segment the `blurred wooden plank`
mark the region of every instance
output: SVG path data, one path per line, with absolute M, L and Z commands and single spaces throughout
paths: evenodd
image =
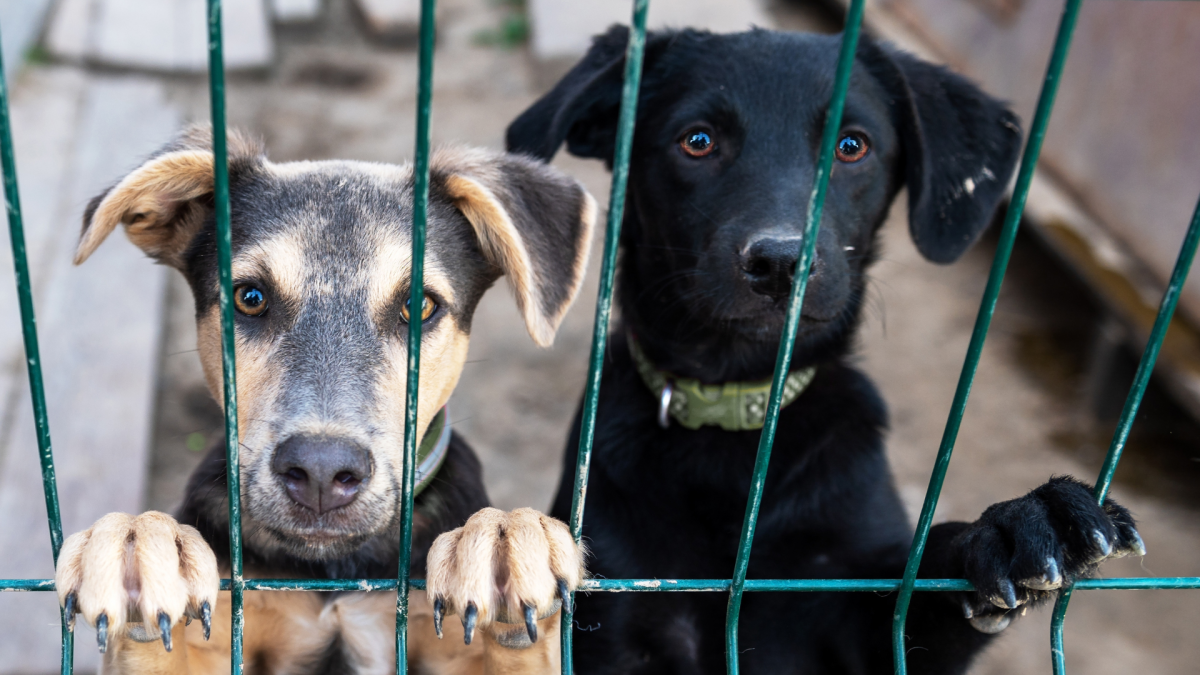
M 1104 2 L 1083 4 L 1039 164 L 1074 195 L 1088 213 L 1164 286 L 1168 279 L 1200 192 L 1200 113 L 1200 80 L 1195 75 L 1200 56 L 1200 4 L 1193 2 Z M 1060 0 L 1024 0 L 1017 2 L 942 0 L 877 0 L 878 14 L 891 16 L 933 48 L 949 65 L 973 78 L 996 95 L 1009 100 L 1026 121 L 1031 118 L 1062 9 Z M 1200 275 L 1193 275 L 1180 302 L 1180 312 L 1200 324 Z
M 58 195 L 49 219 L 44 220 L 45 200 L 37 196 L 29 202 L 32 223 L 53 234 L 44 245 L 48 259 L 34 279 L 47 399 L 65 533 L 81 530 L 107 511 L 138 512 L 143 498 L 159 354 L 166 272 L 117 234 L 82 267 L 70 265 L 80 216 L 87 200 L 112 183 L 173 134 L 180 124 L 180 116 L 166 101 L 162 84 L 139 78 L 105 78 L 78 86 L 78 115 L 67 129 L 77 129 L 73 142 L 39 143 L 41 136 L 31 133 L 25 153 L 57 154 L 53 162 L 66 167 L 63 185 L 40 185 L 46 174 L 36 171 L 20 175 L 25 194 L 36 196 L 47 190 Z M 53 571 L 30 400 L 24 370 L 11 367 L 0 432 L 0 547 L 0 578 L 50 577 Z M 53 672 L 58 669 L 59 633 L 55 595 L 29 592 L 0 598 L 0 674 Z M 89 630 L 81 628 L 75 666 L 85 672 L 99 667 Z M 14 306 L 7 304 L 0 324 L 20 327 Z M 10 366 L 22 364 L 19 351 L 3 355 Z M 11 338 L 2 343 L 12 350 Z
M 373 38 L 390 43 L 415 43 L 419 36 L 419 27 L 421 8 L 421 0 L 355 0 L 355 4 L 362 16 L 367 29 Z
M 45 40 L 48 51 L 57 59 L 72 62 L 81 62 L 91 54 L 93 11 L 96 4 L 93 0 L 59 0 L 47 27 Z
M 1139 352 L 1145 345 L 1200 188 L 1200 141 L 1190 123 L 1200 105 L 1200 82 L 1185 76 L 1200 48 L 1200 5 L 1193 3 L 1105 3 L 1084 5 L 1056 107 L 1026 206 L 1025 225 L 1087 286 L 1124 329 L 1123 340 Z M 991 93 L 1011 99 L 1026 121 L 1032 114 L 1061 7 L 1043 0 L 995 5 L 922 0 L 874 0 L 868 3 L 864 22 L 878 36 L 931 61 L 943 62 L 977 80 Z M 1191 274 L 1160 355 L 1156 372 L 1178 403 L 1200 419 L 1200 275 Z M 1114 92 L 1132 87 L 1140 90 L 1115 97 Z M 1140 204 L 1148 207 L 1143 213 L 1130 213 Z M 1119 69 L 1111 60 L 1124 53 Z M 1137 37 L 1154 33 L 1154 40 Z
M 202 72 L 207 70 L 206 0 L 62 0 L 47 31 L 47 49 L 57 58 L 101 66 L 156 71 Z M 227 0 L 223 3 L 224 55 L 227 70 L 264 69 L 272 62 L 274 46 L 266 0 Z
M 587 51 L 593 35 L 604 32 L 613 23 L 628 24 L 631 18 L 631 3 L 627 0 L 529 0 L 528 9 L 532 32 L 531 49 L 535 57 L 542 61 L 575 60 Z M 702 28 L 718 32 L 733 32 L 745 30 L 753 26 L 769 27 L 772 21 L 759 0 L 655 0 L 650 3 L 647 28 L 682 27 Z
M 0 4 L 0 40 L 3 44 L 3 57 L 6 77 L 12 78 L 20 67 L 28 50 L 35 45 L 41 34 L 43 23 L 53 0 L 3 0 Z
M 85 82 L 83 74 L 63 67 L 31 72 L 14 91 L 10 103 L 27 253 L 35 294 L 45 292 L 47 275 L 57 247 L 66 239 L 77 233 L 77 228 L 62 219 L 62 195 L 69 190 L 73 169 L 71 160 L 78 132 L 77 122 L 82 104 Z M 15 286 L 12 282 L 13 261 L 6 233 L 0 249 L 0 267 L 3 277 L 0 287 L 0 380 L 0 401 L 9 401 L 16 390 L 11 388 L 23 366 L 22 334 Z M 7 221 L 0 217 L 0 228 L 7 232 Z
M 274 20 L 283 23 L 298 23 L 315 21 L 320 15 L 322 7 L 322 0 L 271 0 L 271 9 Z

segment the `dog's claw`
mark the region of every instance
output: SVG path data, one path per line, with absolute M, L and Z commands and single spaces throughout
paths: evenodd
M 1146 554 L 1146 548 L 1144 542 L 1139 533 L 1132 531 L 1131 533 L 1133 540 L 1132 551 L 1138 556 L 1143 558 Z
M 207 642 L 210 639 L 211 631 L 212 608 L 209 602 L 207 601 L 202 603 L 200 610 L 200 618 L 202 623 L 204 638 Z
M 963 597 L 962 604 L 962 609 L 964 618 L 968 620 L 972 619 L 974 616 L 974 609 L 969 599 Z
M 574 611 L 571 601 L 571 594 L 569 590 L 565 579 L 557 579 L 557 586 L 562 603 L 562 610 L 569 613 Z
M 536 643 L 538 639 L 537 626 L 535 613 L 533 607 L 529 605 L 524 605 L 523 609 L 526 628 L 531 642 Z
M 435 632 L 438 639 L 442 639 L 443 635 L 442 625 L 444 612 L 444 604 L 441 598 L 434 599 L 433 608 L 433 619 Z
M 67 595 L 64 602 L 64 615 L 68 632 L 74 632 L 77 597 L 76 593 L 72 592 Z
M 478 610 L 474 603 L 469 603 L 462 619 L 464 630 L 464 642 L 467 646 L 471 644 L 478 617 Z
M 1009 579 L 1001 579 L 997 584 L 997 589 L 1000 595 L 990 599 L 993 604 L 1002 609 L 1015 609 L 1018 605 L 1014 584 Z
M 1043 577 L 1048 587 L 1057 587 L 1061 585 L 1063 580 L 1059 566 L 1056 559 L 1052 556 L 1047 558 L 1047 569 Z
M 102 613 L 98 618 L 96 624 L 97 642 L 100 653 L 105 653 L 107 649 L 108 637 L 108 630 L 109 620 L 106 613 Z
M 1092 535 L 1095 543 L 1101 554 L 1101 559 L 1111 555 L 1113 550 L 1112 545 L 1104 534 L 1099 530 L 1094 530 Z
M 1045 564 L 1045 568 L 1041 576 L 1021 581 L 1021 585 L 1027 588 L 1039 591 L 1047 591 L 1056 589 L 1061 587 L 1063 580 L 1060 568 L 1056 559 L 1052 556 L 1047 556 Z
M 160 611 L 157 618 L 158 626 L 160 630 L 162 642 L 166 651 L 171 652 L 172 648 L 171 622 L 167 613 Z

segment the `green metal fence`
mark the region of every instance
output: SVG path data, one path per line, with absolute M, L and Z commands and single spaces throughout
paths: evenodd
M 734 570 L 729 580 L 602 579 L 585 581 L 580 590 L 610 592 L 728 592 L 726 662 L 729 675 L 738 673 L 738 618 L 744 592 L 898 592 L 893 620 L 894 672 L 906 674 L 904 624 L 913 592 L 972 591 L 970 583 L 959 579 L 915 579 L 1020 222 L 1082 0 L 1066 1 L 1016 182 L 902 579 L 880 580 L 845 579 L 747 580 L 746 574 L 778 417 L 786 367 L 790 362 L 846 94 L 863 17 L 864 0 L 850 0 L 832 94 L 821 141 L 818 170 L 807 211 L 804 237 L 773 377 L 767 417 L 762 432 Z M 396 580 L 243 579 L 231 271 L 230 216 L 226 147 L 225 99 L 220 0 L 208 0 L 209 61 L 218 241 L 230 527 L 230 578 L 222 581 L 222 590 L 230 591 L 233 611 L 231 673 L 242 673 L 243 593 L 247 591 L 397 591 L 396 614 L 396 673 L 407 673 L 408 589 L 424 589 L 424 579 L 409 579 L 421 323 L 410 322 L 400 559 Z M 634 0 L 613 172 L 610 202 L 583 415 L 570 526 L 576 541 L 580 539 L 602 368 L 612 301 L 614 272 L 625 197 L 643 55 L 648 0 Z M 0 145 L 5 195 L 53 555 L 56 561 L 63 539 L 22 222 L 4 72 L 0 61 Z M 1101 502 L 1107 494 L 1200 240 L 1200 207 L 1198 203 L 1096 484 L 1095 497 Z M 413 230 L 412 306 L 421 306 L 423 299 L 423 260 L 428 191 L 435 0 L 422 0 L 420 40 Z M 1084 579 L 1061 591 L 1053 611 L 1051 642 L 1055 675 L 1065 674 L 1062 631 L 1068 603 L 1074 590 L 1125 589 L 1198 589 L 1200 577 Z M 69 606 L 62 614 L 62 675 L 73 672 L 73 611 Z M 570 604 L 563 606 L 561 640 L 563 674 L 572 672 L 572 616 Z M 54 591 L 53 579 L 0 580 L 0 591 Z

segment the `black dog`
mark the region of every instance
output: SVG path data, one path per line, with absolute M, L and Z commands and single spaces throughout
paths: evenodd
M 772 371 L 816 165 L 840 38 L 758 31 L 726 36 L 687 30 L 648 36 L 623 233 L 619 299 L 624 330 L 617 330 L 604 372 L 584 531 L 594 555 L 593 573 L 608 578 L 728 578 L 733 568 L 762 419 L 763 383 Z M 911 233 L 924 256 L 942 264 L 958 259 L 989 223 L 1017 160 L 1021 135 L 1015 116 L 964 78 L 864 39 L 856 60 L 786 395 L 795 400 L 782 410 L 749 570 L 749 578 L 899 578 L 913 537 L 884 456 L 885 407 L 869 379 L 846 363 L 862 306 L 865 270 L 876 257 L 876 234 L 898 189 L 907 185 Z M 913 673 L 960 673 L 1012 616 L 1110 556 L 1144 552 L 1129 512 L 1111 501 L 1099 508 L 1085 484 L 1059 477 L 1017 500 L 991 506 L 975 523 L 946 523 L 933 528 L 920 572 L 923 578 L 968 578 L 977 593 L 917 593 L 907 621 L 909 665 Z M 896 594 L 747 594 L 741 615 L 741 664 L 748 673 L 891 673 L 890 627 Z M 578 600 L 578 615 L 576 666 L 583 673 L 724 673 L 724 594 L 599 594 Z M 612 161 L 628 31 L 616 27 L 597 39 L 584 60 L 508 128 L 508 149 L 550 159 L 564 140 L 572 154 Z M 569 513 L 579 424 L 576 420 L 553 513 L 563 519 Z M 733 406 L 701 405 L 696 395 L 706 393 Z

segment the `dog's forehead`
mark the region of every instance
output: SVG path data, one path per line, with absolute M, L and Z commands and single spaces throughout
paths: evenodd
M 285 233 L 306 242 L 312 254 L 345 259 L 371 246 L 379 237 L 409 237 L 411 232 L 412 206 L 412 167 L 344 161 L 316 162 L 267 163 L 264 168 L 241 193 L 242 228 L 247 240 L 263 240 Z
M 662 89 L 686 107 L 696 107 L 684 114 L 702 115 L 705 107 L 731 107 L 748 122 L 753 118 L 773 118 L 762 123 L 775 123 L 774 117 L 784 114 L 793 120 L 822 117 L 831 93 L 840 44 L 840 36 L 754 30 L 744 33 L 709 35 L 693 38 L 697 43 L 686 41 L 671 45 L 663 59 L 663 74 L 672 83 Z M 847 103 L 849 107 L 883 108 L 878 83 L 859 66 L 852 70 L 851 87 Z
M 267 275 L 295 289 L 334 282 L 361 289 L 375 281 L 388 288 L 401 276 L 408 276 L 411 265 L 413 202 L 413 167 L 348 161 L 317 161 L 313 162 L 269 163 L 251 182 L 237 190 L 238 225 L 234 237 L 234 274 L 249 277 Z M 443 266 L 443 259 L 452 258 L 461 237 L 456 221 L 439 205 L 431 205 L 427 222 L 426 268 L 435 273 Z

